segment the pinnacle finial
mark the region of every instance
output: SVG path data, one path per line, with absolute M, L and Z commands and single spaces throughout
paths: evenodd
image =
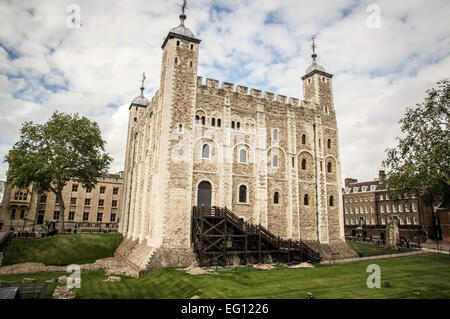
M 315 35 L 312 35 L 312 46 L 313 54 L 311 55 L 313 59 L 313 63 L 316 63 L 317 54 L 315 52 L 316 47 L 315 43 L 314 39 L 315 41 Z

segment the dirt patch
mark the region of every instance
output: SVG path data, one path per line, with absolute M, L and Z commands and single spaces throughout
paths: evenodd
M 288 267 L 291 268 L 313 268 L 315 267 L 311 264 L 306 262 L 302 262 L 302 263 L 296 265 L 290 266 Z
M 60 287 L 56 287 L 52 296 L 53 296 L 53 299 L 75 299 L 76 297 L 76 293 L 70 287 L 66 286 L 62 286 Z
M 115 276 L 110 276 L 106 279 L 102 281 L 107 282 L 119 282 L 123 280 L 119 277 Z
M 184 269 L 186 272 L 187 273 L 191 275 L 196 275 L 209 274 L 209 273 L 206 269 L 194 266 L 189 266 L 189 267 Z
M 252 266 L 255 268 L 265 270 L 273 270 L 275 267 L 271 265 L 267 264 L 256 264 Z

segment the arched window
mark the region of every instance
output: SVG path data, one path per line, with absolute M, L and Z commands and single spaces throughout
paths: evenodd
M 278 140 L 278 129 L 276 128 L 274 129 L 273 130 L 273 140 L 276 141 Z
M 240 130 L 240 122 L 237 122 L 236 125 L 237 130 Z
M 17 200 L 18 200 L 19 193 L 17 191 L 14 195 L 14 199 Z
M 331 147 L 331 139 L 328 139 L 327 142 L 327 146 L 329 150 Z
M 247 203 L 247 187 L 245 185 L 241 185 L 239 188 L 239 202 L 242 203 Z
M 191 51 L 192 50 L 193 50 L 194 47 L 192 43 L 190 46 Z
M 279 202 L 279 194 L 280 193 L 276 192 L 274 194 L 274 204 L 278 204 Z
M 22 200 L 23 198 L 23 194 L 21 191 L 19 194 L 19 200 Z
M 329 206 L 334 206 L 334 197 L 332 196 L 330 196 L 329 202 Z
M 204 125 L 206 124 L 206 119 L 203 115 L 201 118 L 201 124 Z
M 211 120 L 211 124 L 214 128 L 216 121 L 216 120 L 217 119 L 213 118 Z
M 234 129 L 235 127 L 235 123 L 233 120 L 231 123 L 231 128 Z
M 242 163 L 246 163 L 247 161 L 247 151 L 245 149 L 241 149 L 239 152 L 239 162 Z
M 195 118 L 195 124 L 200 125 L 200 119 L 199 115 L 196 115 Z
M 221 119 L 217 119 L 217 127 L 221 127 Z
M 274 155 L 273 158 L 273 167 L 278 167 L 278 155 Z
M 309 196 L 310 195 L 306 194 L 304 196 L 304 204 L 305 206 L 309 205 Z
M 191 60 L 190 62 L 190 66 L 192 69 L 193 66 L 193 62 Z
M 332 171 L 332 163 L 330 162 L 328 162 L 327 167 L 328 172 L 331 173 Z
M 304 133 L 302 136 L 302 144 L 305 145 L 306 143 L 306 136 Z
M 178 133 L 183 133 L 183 126 L 184 125 L 180 124 L 178 126 Z
M 302 165 L 301 163 L 302 170 L 306 170 L 306 159 L 302 159 Z
M 179 46 L 180 46 L 180 41 L 177 41 L 176 45 Z
M 210 156 L 210 148 L 208 144 L 204 144 L 202 150 L 202 158 L 208 159 Z
M 179 58 L 175 57 L 175 65 L 179 64 L 178 63 L 178 59 Z
M 291 158 L 292 162 L 292 167 L 295 167 L 295 158 L 293 157 Z

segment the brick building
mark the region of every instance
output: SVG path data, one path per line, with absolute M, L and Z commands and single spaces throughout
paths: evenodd
M 416 241 L 418 231 L 422 232 L 423 238 L 422 239 L 435 237 L 435 230 L 433 226 L 433 215 L 431 207 L 425 207 L 418 197 L 413 195 L 409 196 L 405 194 L 400 200 L 395 201 L 390 198 L 385 186 L 385 171 L 379 171 L 379 177 L 373 181 L 359 182 L 355 179 L 349 178 L 345 179 L 345 188 L 343 192 L 345 232 L 347 237 L 355 233 L 355 229 L 362 226 L 368 236 L 377 232 L 369 230 L 378 230 L 379 233 L 384 230 L 387 223 L 394 219 L 398 219 L 401 234 L 405 239 Z
M 90 190 L 86 190 L 77 182 L 69 182 L 63 190 L 63 197 L 65 205 L 65 229 L 74 229 L 75 224 L 79 224 L 80 228 L 95 228 L 113 229 L 118 228 L 120 203 L 122 199 L 122 190 L 123 182 L 122 173 L 118 174 L 107 174 L 105 177 L 99 178 L 98 183 L 94 189 Z M 13 228 L 14 230 L 31 229 L 31 225 L 45 225 L 50 221 L 59 221 L 60 217 L 60 212 L 59 205 L 56 201 L 56 196 L 51 192 L 40 194 L 33 190 L 31 186 L 27 189 L 23 190 L 5 185 L 5 191 L 0 211 L 0 223 L 4 230 Z
M 180 25 L 170 30 L 162 45 L 162 62 L 160 88 L 149 102 L 145 97 L 143 84 L 140 95 L 130 103 L 124 178 L 124 198 L 120 230 L 126 238 L 123 244 L 132 247 L 128 260 L 143 270 L 148 263 L 164 265 L 185 265 L 192 256 L 191 246 L 191 215 L 193 206 L 212 206 L 227 207 L 240 217 L 254 224 L 260 224 L 282 238 L 308 241 L 328 245 L 330 250 L 336 249 L 338 254 L 345 250 L 342 204 L 341 170 L 337 122 L 333 99 L 332 75 L 316 62 L 315 46 L 313 41 L 313 62 L 302 77 L 304 101 L 297 99 L 232 84 L 211 79 L 204 80 L 197 76 L 200 40 L 184 24 L 186 17 L 183 12 Z M 165 262 L 156 261 L 162 256 Z

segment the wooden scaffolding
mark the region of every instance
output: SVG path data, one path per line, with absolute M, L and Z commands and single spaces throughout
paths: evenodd
M 277 262 L 286 263 L 306 261 L 313 263 L 318 263 L 321 259 L 319 253 L 310 248 L 307 244 L 301 241 L 284 240 L 276 236 L 261 225 L 254 225 L 247 222 L 237 216 L 227 208 L 211 207 L 198 207 L 194 206 L 192 214 L 192 241 L 194 250 L 201 266 L 259 263 L 273 263 Z

